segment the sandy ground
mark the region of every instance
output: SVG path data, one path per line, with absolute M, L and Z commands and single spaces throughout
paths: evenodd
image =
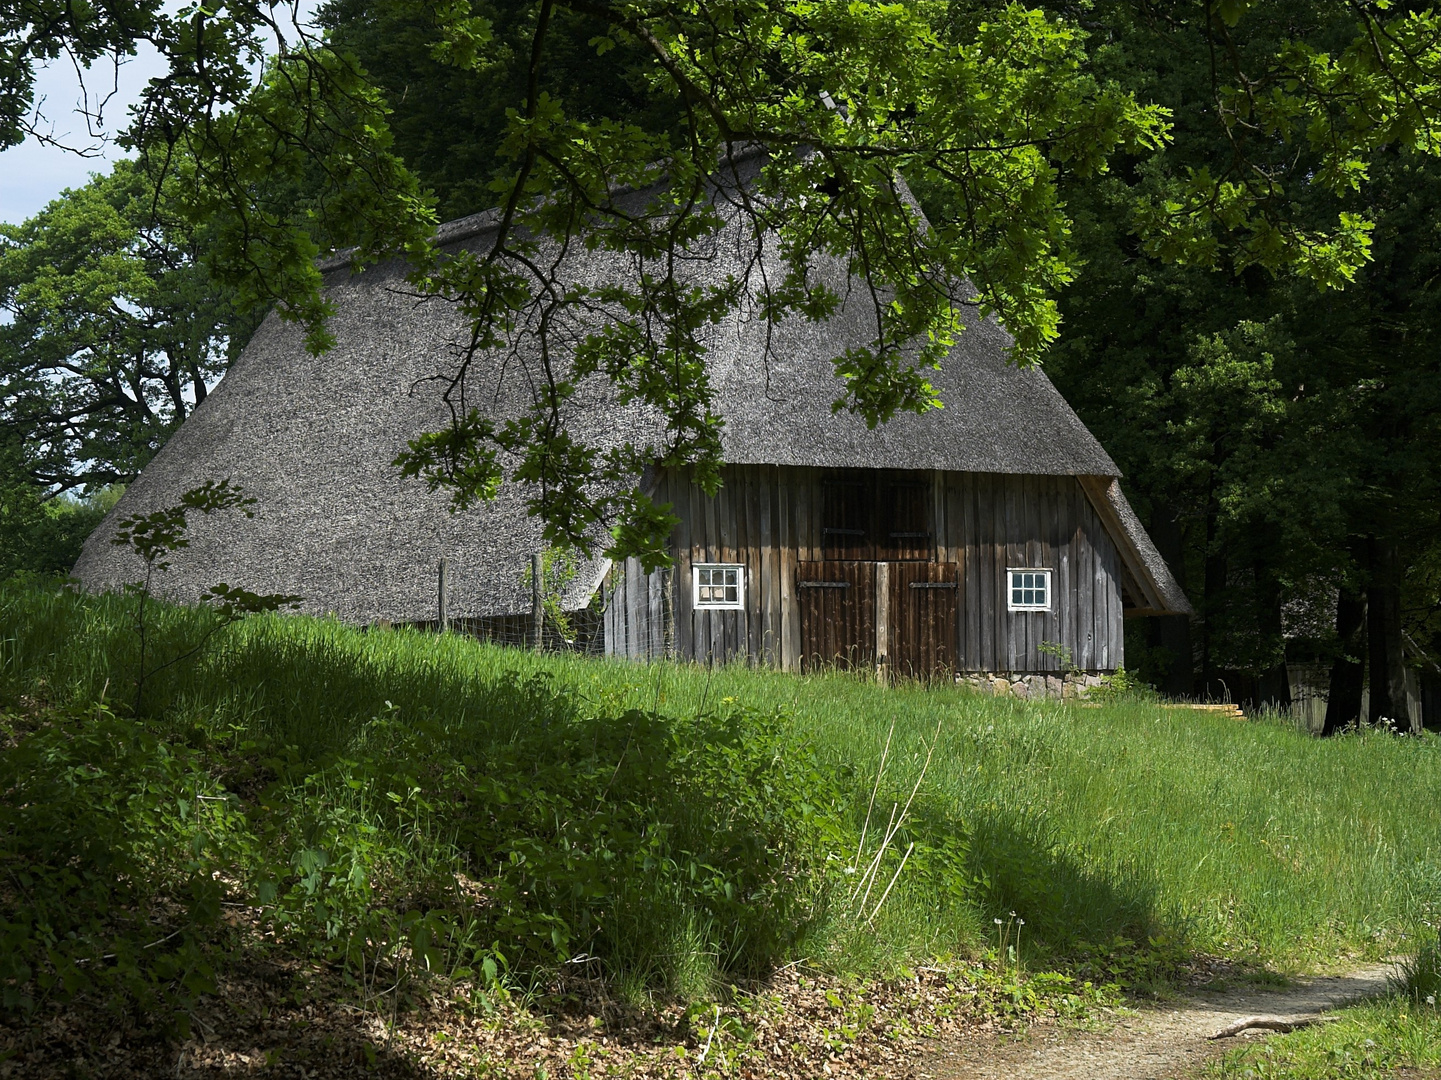
M 1290 987 L 1274 989 L 1248 987 L 1224 992 L 1197 991 L 1183 1000 L 1140 1010 L 1135 1015 L 1123 1016 L 1104 1034 L 1036 1027 L 1020 1039 L 997 1039 L 939 1048 L 905 1073 L 906 1080 L 1041 1080 L 1168 1080 L 1193 1074 L 1205 1061 L 1237 1043 L 1235 1038 L 1211 1041 L 1206 1038 L 1233 1021 L 1252 1016 L 1289 1020 L 1302 1019 L 1383 991 L 1396 970 L 1393 964 L 1379 964 L 1361 968 L 1342 976 L 1297 980 Z M 1270 1033 L 1254 1032 L 1237 1038 L 1264 1038 Z

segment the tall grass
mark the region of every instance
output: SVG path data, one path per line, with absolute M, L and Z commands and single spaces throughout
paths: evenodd
M 364 632 L 327 620 L 264 616 L 227 628 L 195 660 L 173 666 L 146 684 L 147 708 L 178 732 L 193 728 L 264 740 L 309 760 L 350 753 L 373 719 L 385 712 L 406 724 L 435 724 L 493 746 L 577 708 L 589 715 L 619 717 L 629 710 L 694 719 L 739 702 L 758 711 L 783 710 L 786 742 L 804 748 L 848 784 L 846 828 L 858 833 L 889 737 L 888 759 L 877 798 L 881 821 L 907 796 L 932 750 L 927 775 L 894 842 L 897 858 L 911 843 L 939 854 L 908 865 L 874 922 L 833 920 L 824 934 L 796 940 L 816 961 L 863 970 L 985 948 L 997 919 L 1025 919 L 1022 948 L 1033 957 L 1103 958 L 1139 947 L 1175 954 L 1193 949 L 1289 969 L 1333 965 L 1343 957 L 1403 950 L 1441 920 L 1441 740 L 1369 734 L 1318 741 L 1281 722 L 1241 723 L 1135 701 L 1091 707 L 980 698 L 951 686 L 884 686 L 847 674 L 802 676 L 736 667 L 714 669 L 542 655 L 406 630 Z M 107 694 L 123 703 L 135 656 L 126 599 L 11 585 L 0 590 L 1 694 L 80 702 Z M 169 608 L 159 631 L 174 650 L 203 629 L 205 614 Z M 941 851 L 946 836 L 965 842 Z M 541 684 L 546 694 L 517 693 Z

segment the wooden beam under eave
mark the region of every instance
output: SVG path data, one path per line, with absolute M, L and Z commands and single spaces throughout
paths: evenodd
M 1125 570 L 1136 586 L 1136 590 L 1146 607 L 1133 609 L 1128 614 L 1155 609 L 1158 614 L 1166 610 L 1165 601 L 1140 556 L 1107 494 L 1110 485 L 1117 483 L 1115 477 L 1078 476 L 1077 480 L 1117 548 Z

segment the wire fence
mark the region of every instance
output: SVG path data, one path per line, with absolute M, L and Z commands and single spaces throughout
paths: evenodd
M 625 590 L 616 586 L 624 581 L 624 571 L 618 568 L 607 576 L 587 607 L 576 610 L 563 609 L 560 592 L 573 576 L 547 582 L 545 554 L 534 555 L 524 580 L 531 593 L 530 612 L 483 616 L 450 616 L 449 611 L 449 560 L 441 559 L 438 569 L 437 619 L 408 621 L 404 625 L 421 631 L 458 633 L 493 644 L 542 652 L 592 656 L 617 655 L 637 659 L 656 659 L 674 656 L 669 606 L 662 605 L 656 612 L 638 612 L 628 605 Z M 381 626 L 395 625 L 383 620 Z
M 534 615 L 526 614 L 448 618 L 444 627 L 446 631 L 465 635 L 488 643 L 537 651 L 597 656 L 606 654 L 603 610 L 585 609 L 566 613 L 563 622 L 548 614 L 542 615 L 538 634 Z M 434 632 L 442 629 L 439 619 L 406 624 L 415 628 Z

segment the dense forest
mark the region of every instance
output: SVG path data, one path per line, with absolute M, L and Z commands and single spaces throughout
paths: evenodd
M 958 177 L 922 155 L 896 159 L 933 222 L 935 239 L 967 251 L 965 268 L 1019 335 L 1018 362 L 1039 362 L 1123 469 L 1128 493 L 1199 613 L 1128 625 L 1127 657 L 1143 678 L 1169 693 L 1288 703 L 1288 664 L 1326 673 L 1329 732 L 1357 719 L 1369 686 L 1368 721 L 1405 717 L 1408 684 L 1441 680 L 1441 285 L 1441 176 L 1426 67 L 1436 38 L 1428 10 L 1386 13 L 1383 5 L 1267 0 L 1210 4 L 1053 2 L 1031 12 L 983 0 L 913 6 L 948 58 L 1006 31 L 1037 50 L 1020 68 L 1051 80 L 1014 93 L 1054 92 L 1057 112 L 1028 180 L 998 167 Z M 3 411 L 0 572 L 63 570 L 89 526 L 208 391 L 283 289 L 288 261 L 345 245 L 408 251 L 409 233 L 366 223 L 349 174 L 298 141 L 281 168 L 222 175 L 201 143 L 186 146 L 197 166 L 167 173 L 142 139 L 136 157 L 0 233 L 0 407 Z M 633 7 L 500 1 L 465 8 L 485 29 L 464 39 L 452 4 L 331 0 L 318 10 L 325 54 L 347 58 L 368 89 L 344 100 L 383 140 L 389 190 L 441 221 L 477 212 L 526 191 L 532 156 L 567 178 L 577 169 L 530 137 L 548 101 L 566 121 L 654 155 L 701 130 L 696 103 L 728 108 L 721 143 L 741 130 L 739 105 L 778 101 L 770 84 L 725 97 L 736 72 L 716 69 L 710 91 L 672 72 Z M 968 104 L 961 84 L 955 100 L 908 106 L 849 92 L 838 131 L 893 130 Z M 271 293 L 234 270 L 237 241 L 283 249 L 276 224 L 294 211 L 308 240 L 274 257 Z M 877 382 L 875 413 L 925 405 L 924 394 L 880 354 L 854 380 Z M 875 156 L 839 154 L 819 186 L 871 213 L 858 194 Z M 683 402 L 687 437 L 702 459 L 715 438 L 701 400 Z M 910 297 L 899 330 L 924 331 L 936 300 Z M 751 130 L 780 130 L 779 105 L 745 113 Z M 328 105 L 342 119 L 322 128 L 332 150 L 345 130 L 345 108 Z M 230 183 L 245 187 L 248 214 L 237 227 Z M 731 15 L 755 19 L 779 5 L 740 4 Z M 876 235 L 894 237 L 897 226 L 874 212 Z M 261 96 L 289 76 L 282 61 Z M 1369 62 L 1374 80 L 1345 82 Z

